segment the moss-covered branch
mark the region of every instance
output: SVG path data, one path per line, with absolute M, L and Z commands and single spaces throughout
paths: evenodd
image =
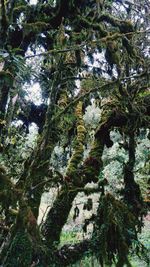
M 71 163 L 73 166 L 73 171 L 69 166 L 70 176 L 73 174 L 73 178 L 69 184 L 68 182 L 66 188 L 66 183 L 63 185 L 59 194 L 54 202 L 53 206 L 48 213 L 45 221 L 42 228 L 42 232 L 48 244 L 51 245 L 55 242 L 59 242 L 61 230 L 66 222 L 71 209 L 73 200 L 77 196 L 78 190 L 76 190 L 76 187 L 84 187 L 88 182 L 97 181 L 100 170 L 102 166 L 102 161 L 101 159 L 104 147 L 105 141 L 105 137 L 103 131 L 102 134 L 97 134 L 93 145 L 90 153 L 88 159 L 86 159 L 80 171 L 78 168 L 78 161 L 75 160 L 74 164 L 74 155 L 76 160 L 76 153 L 72 156 Z M 82 102 L 79 102 L 79 107 L 77 104 L 77 109 L 80 123 L 83 122 L 81 116 L 81 112 Z M 84 135 L 79 128 L 78 134 L 78 138 L 83 141 Z M 80 106 L 80 112 L 78 111 Z M 81 159 L 81 154 L 79 160 Z M 55 225 L 55 228 L 52 226 Z
M 145 71 L 143 73 L 136 75 L 131 76 L 129 77 L 125 77 L 121 79 L 118 79 L 114 81 L 111 81 L 107 83 L 105 83 L 100 86 L 93 87 L 86 92 L 74 98 L 74 100 L 67 104 L 64 110 L 60 111 L 54 118 L 55 121 L 60 120 L 61 116 L 63 116 L 68 110 L 76 105 L 79 101 L 84 99 L 90 95 L 90 94 L 95 92 L 100 91 L 100 92 L 106 89 L 110 88 L 110 91 L 113 87 L 118 86 L 122 82 L 126 82 L 131 79 L 139 79 L 147 76 L 148 74 L 149 76 L 149 72 Z M 142 99 L 140 100 L 146 102 L 146 107 L 148 113 L 149 107 L 148 101 L 145 100 L 149 97 L 146 96 L 140 97 Z M 149 85 L 147 85 L 147 87 L 145 89 L 149 87 Z
M 76 141 L 75 144 L 73 154 L 68 164 L 65 177 L 67 182 L 69 176 L 69 180 L 73 182 L 74 185 L 75 183 L 75 181 L 74 181 L 77 177 L 73 174 L 76 174 L 76 169 L 77 171 L 78 166 L 81 161 L 83 157 L 84 147 L 84 143 L 86 135 L 86 130 L 84 126 L 82 107 L 83 105 L 82 101 L 79 101 L 76 108 L 75 112 L 77 123 L 76 121 L 77 131 Z
M 68 181 L 71 182 L 71 186 L 74 186 L 76 184 L 76 180 L 77 176 L 75 175 L 78 167 L 78 165 L 82 159 L 84 150 L 83 145 L 85 139 L 85 135 L 86 131 L 84 127 L 83 116 L 82 105 L 84 104 L 80 100 L 76 107 L 75 111 L 76 119 L 77 130 L 76 143 L 75 145 L 73 154 L 68 164 L 68 165 L 64 179 L 65 179 L 65 185 L 63 186 L 61 191 L 48 214 L 46 221 L 43 226 L 42 231 L 48 243 L 49 244 L 53 244 L 53 242 L 59 242 L 60 234 L 61 231 L 63 226 L 66 222 L 68 217 L 68 215 L 72 206 L 72 203 L 77 193 L 76 191 L 70 192 L 69 193 L 66 187 L 68 183 Z M 60 100 L 59 101 L 59 105 L 63 106 L 63 108 L 66 104 L 65 97 L 64 93 L 60 95 L 64 98 Z M 57 225 L 54 229 L 53 225 Z
M 74 176 L 81 178 L 75 180 L 79 182 L 74 184 L 72 179 L 72 185 L 70 184 L 68 189 L 66 186 L 62 187 L 60 194 L 56 199 L 53 206 L 50 210 L 48 214 L 45 222 L 43 226 L 43 233 L 48 243 L 52 243 L 55 241 L 59 241 L 59 239 L 62 228 L 66 222 L 71 208 L 72 206 L 72 202 L 76 196 L 78 192 L 75 187 L 84 187 L 87 183 L 92 181 L 97 182 L 99 173 L 102 166 L 102 162 L 101 158 L 103 153 L 104 145 L 110 148 L 113 144 L 110 138 L 109 134 L 111 129 L 115 127 L 121 128 L 126 126 L 129 122 L 130 119 L 128 115 L 118 110 L 115 104 L 110 113 L 108 113 L 106 117 L 103 117 L 103 120 L 100 125 L 96 132 L 95 136 L 95 140 L 92 147 L 88 157 L 85 161 L 80 169 L 76 168 L 76 172 L 74 168 Z M 57 225 L 54 232 L 51 230 L 57 220 Z M 62 216 L 58 216 L 61 212 Z
M 102 22 L 104 21 L 111 24 L 112 26 L 117 27 L 119 28 L 121 33 L 126 33 L 133 32 L 134 30 L 132 22 L 129 20 L 120 20 L 111 15 L 107 13 L 106 15 L 106 13 L 102 15 L 98 18 L 97 22 L 98 20 L 98 22 Z
M 143 201 L 139 185 L 135 182 L 134 175 L 135 157 L 135 133 L 136 132 L 132 131 L 129 133 L 129 137 L 128 152 L 129 158 L 128 162 L 124 165 L 124 171 L 123 169 L 124 177 L 124 181 L 125 185 L 124 192 L 124 199 L 125 201 L 128 205 L 133 213 L 134 214 L 137 216 L 138 216 L 142 215 L 143 207 Z

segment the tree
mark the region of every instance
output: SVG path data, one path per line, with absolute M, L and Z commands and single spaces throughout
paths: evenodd
M 62 0 L 56 1 L 48 1 L 40 0 L 32 6 L 29 1 L 21 0 L 8 2 L 1 0 L 0 21 L 0 63 L 0 135 L 1 165 L 0 169 L 1 187 L 0 197 L 1 203 L 1 258 L 2 266 L 67 266 L 83 257 L 86 251 L 96 255 L 101 265 L 116 262 L 116 266 L 131 265 L 128 259 L 128 255 L 133 242 L 138 240 L 137 234 L 141 230 L 143 217 L 146 213 L 146 208 L 139 185 L 135 179 L 136 144 L 142 129 L 149 130 L 150 101 L 149 88 L 149 52 L 147 44 L 149 30 L 148 11 L 149 1 L 121 1 L 117 0 L 95 1 Z M 90 239 L 86 239 L 74 245 L 59 246 L 61 231 L 67 220 L 74 200 L 79 192 L 89 195 L 95 192 L 99 192 L 99 205 L 96 214 L 92 216 L 90 220 L 93 224 L 93 232 Z M 116 196 L 105 191 L 110 179 L 102 179 L 103 164 L 102 157 L 105 147 L 110 148 L 114 145 L 110 135 L 113 130 L 118 131 L 121 137 L 121 145 L 127 154 L 128 160 L 123 163 L 122 175 L 124 183 L 122 191 Z M 59 187 L 58 194 L 41 227 L 37 225 L 40 204 L 43 193 L 52 187 Z M 84 113 L 92 100 L 100 106 L 101 116 L 96 129 L 85 126 Z M 32 121 L 38 125 L 39 132 L 34 149 L 25 149 L 26 156 L 21 158 L 18 154 L 28 136 L 29 126 Z M 42 99 L 42 104 L 38 105 L 26 99 L 24 86 L 34 81 L 40 84 Z M 53 155 L 56 146 L 61 147 L 63 152 L 63 160 L 55 166 Z M 19 119 L 23 122 L 23 127 L 16 127 Z M 94 131 L 94 137 L 91 143 L 90 131 Z M 88 187 L 88 183 L 95 183 L 95 188 Z M 87 145 L 90 150 L 87 154 Z M 37 68 L 32 67 L 33 62 Z M 79 80 L 80 86 L 76 85 Z

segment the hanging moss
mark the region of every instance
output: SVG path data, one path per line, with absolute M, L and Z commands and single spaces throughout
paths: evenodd
M 107 195 L 101 197 L 98 209 L 97 217 L 93 236 L 93 240 L 96 254 L 100 261 L 102 267 L 104 263 L 111 265 L 114 262 L 116 266 L 121 267 L 125 264 L 128 266 L 130 266 L 128 259 L 129 250 L 132 244 L 133 240 L 137 241 L 137 233 L 136 229 L 137 221 L 133 214 L 129 210 L 125 204 L 118 200 L 112 195 L 108 193 Z
M 80 16 L 78 16 L 77 19 L 80 26 L 81 27 L 83 27 L 96 30 L 99 31 L 100 36 L 103 37 L 107 36 L 108 33 L 107 32 L 102 24 L 98 23 L 93 23 L 93 21 L 90 21 L 86 18 L 84 18 Z

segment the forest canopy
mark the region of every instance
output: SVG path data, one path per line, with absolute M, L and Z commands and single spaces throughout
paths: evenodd
M 101 267 L 106 266 L 132 266 L 129 255 L 132 250 L 149 264 L 148 252 L 138 238 L 144 224 L 144 218 L 148 213 L 150 198 L 150 82 L 149 76 L 150 58 L 150 23 L 149 19 L 150 5 L 149 0 L 45 0 L 32 1 L 26 0 L 0 0 L 0 264 L 4 267 L 26 267 L 69 266 L 76 263 L 87 255 L 96 257 Z M 61 237 L 62 231 L 74 207 L 73 221 L 79 216 L 80 206 L 74 204 L 81 194 L 87 201 L 83 208 L 91 212 L 90 217 L 84 221 L 82 227 L 85 234 L 90 224 L 92 231 L 86 237 L 69 244 L 61 244 Z M 47 191 L 49 200 L 54 199 L 39 224 L 40 207 L 43 197 Z M 97 209 L 93 208 L 93 194 L 97 196 Z

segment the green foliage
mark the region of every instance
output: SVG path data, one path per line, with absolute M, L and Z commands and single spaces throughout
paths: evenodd
M 99 260 L 101 265 L 103 266 L 103 262 L 110 265 L 114 262 L 116 262 L 116 266 L 120 267 L 126 264 L 130 266 L 128 259 L 129 250 L 132 244 L 133 240 L 137 240 L 137 232 L 136 230 L 137 220 L 124 204 L 120 201 L 115 199 L 112 195 L 106 193 L 106 196 L 101 197 L 99 206 L 98 211 L 98 218 L 97 218 L 93 236 L 94 245 L 96 246 L 97 256 Z
M 72 243 L 76 243 L 78 240 L 78 232 L 72 231 L 68 230 L 70 231 L 63 231 L 60 238 L 60 243 L 61 245 L 69 243 L 69 244 Z
M 32 258 L 32 249 L 30 240 L 28 236 L 28 234 L 21 230 L 16 233 L 16 235 L 11 243 L 10 249 L 9 249 L 7 257 L 7 263 L 4 265 L 7 267 L 25 267 L 30 266 Z
M 0 86 L 2 83 L 2 85 L 6 83 L 8 85 L 6 86 L 11 86 L 12 83 L 14 78 L 12 73 L 11 72 L 6 70 L 7 71 L 0 71 Z
M 82 264 L 89 267 L 88 258 L 92 265 L 97 264 L 94 254 L 102 266 L 106 264 L 118 267 L 125 265 L 131 266 L 128 258 L 132 247 L 140 256 L 145 254 L 143 247 L 138 240 L 138 234 L 142 222 L 138 219 L 138 211 L 135 218 L 128 208 L 136 207 L 140 212 L 144 207 L 141 194 L 146 198 L 148 193 L 149 169 L 149 142 L 148 138 L 149 116 L 149 58 L 147 44 L 148 32 L 148 1 L 138 0 L 138 4 L 133 4 L 127 1 L 108 0 L 102 1 L 52 1 L 39 1 L 32 5 L 28 0 L 10 1 L 2 0 L 0 6 L 0 77 L 0 137 L 1 189 L 0 195 L 2 215 L 2 248 L 2 266 L 23 267 L 33 266 L 34 256 L 40 266 L 52 266 L 60 262 L 63 267 L 84 257 Z M 91 217 L 87 219 L 94 227 L 94 231 L 89 240 L 77 243 L 77 235 L 71 232 L 61 234 L 64 225 L 67 221 L 70 211 L 79 192 L 87 193 L 98 192 L 100 198 L 97 211 L 92 206 Z M 50 189 L 49 199 L 51 199 L 53 185 L 56 192 L 52 206 L 47 209 L 40 229 L 37 223 L 41 200 L 44 192 Z M 26 85 L 32 86 L 30 91 L 34 91 L 32 85 L 34 82 L 38 83 L 37 90 L 41 91 L 41 106 L 36 105 L 27 92 Z M 29 125 L 35 121 L 39 127 L 39 134 L 33 134 L 33 128 L 28 132 Z M 75 243 L 73 247 L 67 246 L 68 239 Z M 141 138 L 141 127 L 147 132 Z M 66 244 L 60 250 L 59 241 Z M 50 259 L 52 254 L 57 255 L 56 259 Z M 22 119 L 22 124 L 18 123 L 18 118 Z M 2 167 L 6 165 L 6 174 Z M 29 114 L 32 105 L 33 113 Z M 127 199 L 127 206 L 123 203 Z
M 27 137 L 21 128 L 21 125 L 17 125 L 17 121 L 12 126 L 8 128 L 8 134 L 4 145 L 5 153 L 2 155 L 0 155 L 0 163 L 7 167 L 7 170 L 9 174 L 13 175 L 13 177 L 17 180 L 19 176 L 23 170 L 23 166 L 22 164 L 30 155 L 36 143 L 37 134 L 35 128 Z

